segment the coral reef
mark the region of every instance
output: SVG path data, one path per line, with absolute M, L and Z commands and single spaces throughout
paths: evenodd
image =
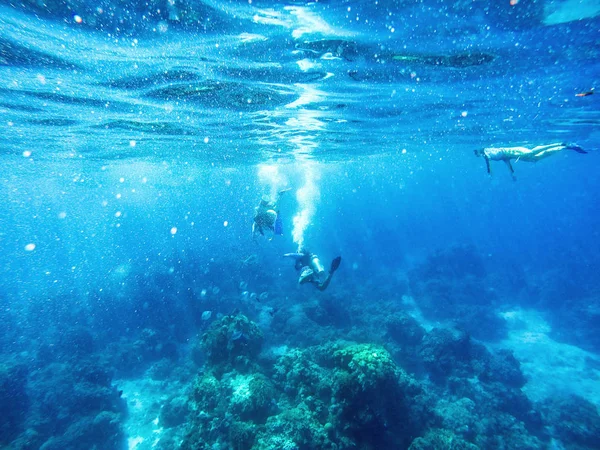
M 197 412 L 193 420 L 194 424 L 184 443 L 184 448 L 193 448 L 201 437 L 209 442 L 236 445 L 240 448 L 272 449 L 283 448 L 333 448 L 359 446 L 389 448 L 396 445 L 407 447 L 414 436 L 427 421 L 427 399 L 418 383 L 395 364 L 387 350 L 376 345 L 337 341 L 301 350 L 292 348 L 280 356 L 272 367 L 268 364 L 255 366 L 255 372 L 247 373 L 245 365 L 240 368 L 229 367 L 230 371 L 221 374 L 222 359 L 213 360 L 219 370 L 207 372 L 196 381 L 190 400 L 195 404 L 191 409 Z
M 263 334 L 256 324 L 241 314 L 231 314 L 223 317 L 219 320 L 212 323 L 207 332 L 202 335 L 201 344 L 213 369 L 222 372 L 235 368 L 241 370 L 250 371 L 253 367 L 252 362 L 258 355 L 261 349 L 263 341 Z
M 117 449 L 122 446 L 125 438 L 122 427 L 122 419 L 126 412 L 126 405 L 120 397 L 120 393 L 111 383 L 111 374 L 100 366 L 98 360 L 85 358 L 75 363 L 53 363 L 30 374 L 29 378 L 28 395 L 31 401 L 31 407 L 25 423 L 26 430 L 13 443 L 14 448 L 41 448 L 45 450 L 63 448 L 81 448 L 87 443 L 98 448 Z
M 551 426 L 555 437 L 561 440 L 568 448 L 577 449 L 595 448 L 598 444 L 598 436 L 600 436 L 600 416 L 596 407 L 588 401 L 578 396 L 572 395 L 568 396 L 559 396 L 547 399 L 540 406 L 544 420 Z

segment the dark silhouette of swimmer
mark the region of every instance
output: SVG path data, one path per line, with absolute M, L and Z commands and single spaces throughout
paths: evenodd
M 491 174 L 490 161 L 504 161 L 514 179 L 514 170 L 510 160 L 532 162 L 536 162 L 564 150 L 572 150 L 583 154 L 588 153 L 578 145 L 571 143 L 555 143 L 553 144 L 537 146 L 531 149 L 524 147 L 501 147 L 497 148 L 493 147 L 473 151 L 475 155 L 484 157 L 488 174 Z
M 298 281 L 298 284 L 313 283 L 318 290 L 323 291 L 329 286 L 332 276 L 338 268 L 341 262 L 341 255 L 333 259 L 330 266 L 329 272 L 325 276 L 325 269 L 317 255 L 305 249 L 301 249 L 298 253 L 290 253 L 284 254 L 284 257 L 291 257 L 295 259 L 295 267 L 300 273 Z

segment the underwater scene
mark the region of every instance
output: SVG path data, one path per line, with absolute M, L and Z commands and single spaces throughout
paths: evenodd
M 600 0 L 312 0 L 0 0 L 0 449 L 164 450 L 591 449 L 600 449 L 600 91 Z

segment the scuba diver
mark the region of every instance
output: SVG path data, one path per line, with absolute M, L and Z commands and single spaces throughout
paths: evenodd
M 329 272 L 324 278 L 325 269 L 317 255 L 312 253 L 306 249 L 302 249 L 297 253 L 289 253 L 282 255 L 285 257 L 291 257 L 295 259 L 295 269 L 300 272 L 298 284 L 303 284 L 308 282 L 314 284 L 319 291 L 323 291 L 329 286 L 332 276 L 338 268 L 341 262 L 341 257 L 339 256 L 333 259 L 331 263 Z
M 514 180 L 514 170 L 511 163 L 512 158 L 517 161 L 522 160 L 528 162 L 536 162 L 563 150 L 573 150 L 579 153 L 585 154 L 587 152 L 577 145 L 572 143 L 555 143 L 553 144 L 537 146 L 531 149 L 525 147 L 485 148 L 482 150 L 475 150 L 474 153 L 477 156 L 483 156 L 485 160 L 488 174 L 491 174 L 490 161 L 504 161 L 511 173 Z
M 264 236 L 266 230 L 270 230 L 272 233 L 271 239 L 276 235 L 283 235 L 283 227 L 281 218 L 279 214 L 278 204 L 282 194 L 292 189 L 288 188 L 278 192 L 276 201 L 272 201 L 270 195 L 263 195 L 259 204 L 255 209 L 255 214 L 253 219 L 252 232 L 253 239 L 260 235 Z

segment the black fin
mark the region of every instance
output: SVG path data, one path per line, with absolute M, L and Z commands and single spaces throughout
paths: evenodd
M 588 152 L 578 145 L 573 143 L 567 143 L 566 146 L 567 149 L 573 150 L 579 153 L 585 154 L 589 153 Z
M 332 274 L 337 270 L 340 265 L 341 261 L 341 256 L 339 256 L 332 260 L 330 269 L 330 273 L 332 273 Z

